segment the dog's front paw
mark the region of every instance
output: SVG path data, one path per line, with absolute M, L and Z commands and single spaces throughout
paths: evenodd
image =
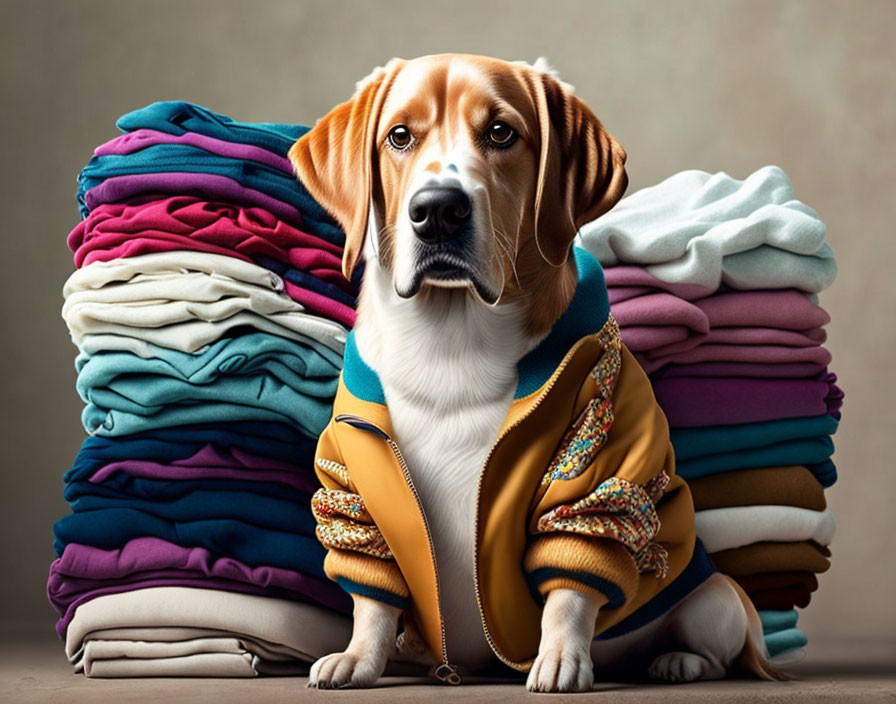
M 372 686 L 384 671 L 386 663 L 386 659 L 368 655 L 360 655 L 346 651 L 325 656 L 316 661 L 310 671 L 308 686 L 321 689 L 329 689 L 345 687 L 363 688 Z
M 589 650 L 557 643 L 540 651 L 530 671 L 526 685 L 528 690 L 534 692 L 578 692 L 591 690 L 593 685 L 593 665 Z

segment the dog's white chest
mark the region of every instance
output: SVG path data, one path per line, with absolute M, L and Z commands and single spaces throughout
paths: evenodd
M 475 666 L 487 664 L 494 657 L 485 637 L 475 592 L 473 555 L 474 551 L 476 497 L 480 472 L 509 409 L 517 382 L 516 362 L 532 343 L 524 339 L 514 318 L 477 321 L 468 315 L 447 315 L 435 320 L 431 315 L 410 316 L 406 313 L 387 334 L 355 328 L 360 351 L 380 376 L 398 444 L 404 456 L 430 529 L 437 563 L 440 598 L 449 660 L 458 665 Z
M 497 402 L 481 408 L 462 411 L 462 417 L 451 420 L 399 402 L 402 409 L 394 417 L 400 418 L 395 428 L 398 442 L 404 454 L 430 528 L 436 557 L 442 614 L 445 626 L 447 650 L 451 662 L 469 666 L 485 664 L 493 655 L 485 639 L 474 587 L 474 544 L 476 496 L 480 471 L 500 427 L 510 401 L 509 396 L 506 404 Z

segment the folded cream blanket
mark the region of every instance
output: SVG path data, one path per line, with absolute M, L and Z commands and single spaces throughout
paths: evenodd
M 825 242 L 826 228 L 814 210 L 795 199 L 789 177 L 777 166 L 765 166 L 741 182 L 722 172 L 714 174 L 693 170 L 678 173 L 657 185 L 643 189 L 625 198 L 608 213 L 583 227 L 577 237 L 577 243 L 587 249 L 605 266 L 624 264 L 642 265 L 650 274 L 663 281 L 704 286 L 713 291 L 723 284 L 739 289 L 796 288 L 815 294 L 830 285 L 837 274 L 832 248 Z
M 303 674 L 314 660 L 328 653 L 343 650 L 350 639 L 351 623 L 347 617 L 309 604 L 259 596 L 213 590 L 177 587 L 159 587 L 98 597 L 79 606 L 66 633 L 66 653 L 76 670 L 92 677 L 180 676 L 249 677 L 261 674 Z

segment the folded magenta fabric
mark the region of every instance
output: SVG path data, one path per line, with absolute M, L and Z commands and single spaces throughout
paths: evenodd
M 260 254 L 314 275 L 335 285 L 347 284 L 341 274 L 342 247 L 291 225 L 261 207 L 243 207 L 236 203 L 203 200 L 192 196 L 178 195 L 158 198 L 145 197 L 130 201 L 99 205 L 69 233 L 67 240 L 68 247 L 74 254 L 76 266 L 80 267 L 93 262 L 162 251 L 183 250 L 205 251 L 249 261 Z

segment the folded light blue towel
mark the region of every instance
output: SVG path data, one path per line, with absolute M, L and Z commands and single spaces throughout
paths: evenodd
M 722 172 L 712 174 L 696 170 L 683 171 L 654 186 L 643 189 L 623 199 L 608 213 L 583 227 L 577 237 L 577 243 L 587 249 L 605 266 L 629 264 L 642 266 L 661 281 L 702 285 L 715 291 L 723 283 L 737 289 L 796 288 L 815 294 L 830 285 L 837 274 L 833 250 L 825 241 L 826 227 L 813 209 L 795 199 L 789 178 L 778 166 L 765 166 L 741 182 Z

